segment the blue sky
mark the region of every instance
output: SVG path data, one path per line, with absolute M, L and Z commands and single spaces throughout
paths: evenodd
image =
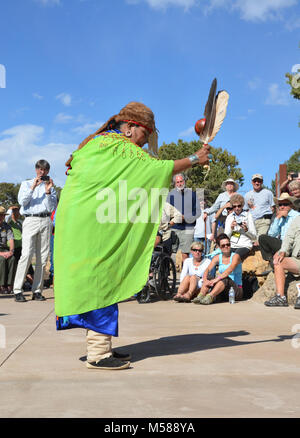
M 300 148 L 298 123 L 300 115 L 299 104 L 291 95 L 284 75 L 300 63 L 300 13 L 299 0 L 21 0 L 11 0 L 0 7 L 0 64 L 5 67 L 6 75 L 5 88 L 0 88 L 0 182 L 15 182 L 34 177 L 34 162 L 43 157 L 51 163 L 51 174 L 57 185 L 63 186 L 65 179 L 64 163 L 83 138 L 97 129 L 101 124 L 132 100 L 142 101 L 154 111 L 159 132 L 159 143 L 177 142 L 179 138 L 189 141 L 197 138 L 193 130 L 194 122 L 202 117 L 211 81 L 216 77 L 218 81 L 218 89 L 225 89 L 230 95 L 227 116 L 220 131 L 212 142 L 212 146 L 225 148 L 237 157 L 245 177 L 244 192 L 251 188 L 251 174 L 262 173 L 269 186 L 279 166 Z

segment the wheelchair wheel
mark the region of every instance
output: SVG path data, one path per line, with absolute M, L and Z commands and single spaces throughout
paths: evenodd
M 174 296 L 176 287 L 176 268 L 174 263 L 171 257 L 167 256 L 162 256 L 157 268 L 153 273 L 155 284 L 155 289 L 157 294 L 161 299 L 165 300 L 170 299 Z
M 142 290 L 142 291 L 137 294 L 136 296 L 137 302 L 141 304 L 150 302 L 150 290 L 148 286 L 145 286 Z

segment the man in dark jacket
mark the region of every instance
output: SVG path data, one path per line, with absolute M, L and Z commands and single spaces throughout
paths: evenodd
M 175 223 L 172 228 L 178 237 L 179 241 L 178 250 L 181 250 L 182 254 L 182 261 L 184 261 L 189 255 L 191 245 L 193 241 L 194 229 L 197 219 L 201 214 L 200 201 L 194 191 L 189 188 L 185 188 L 185 176 L 182 174 L 178 174 L 173 176 L 173 181 L 175 188 L 169 192 L 167 202 L 179 210 L 182 215 L 182 219 L 181 223 Z

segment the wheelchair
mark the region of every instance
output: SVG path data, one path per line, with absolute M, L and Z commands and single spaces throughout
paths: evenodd
M 175 264 L 171 257 L 172 252 L 167 245 L 159 244 L 154 249 L 150 266 L 148 282 L 141 291 L 136 296 L 137 301 L 140 303 L 146 303 L 150 302 L 152 297 L 157 297 L 163 300 L 171 299 L 175 295 L 176 289 L 176 269 Z

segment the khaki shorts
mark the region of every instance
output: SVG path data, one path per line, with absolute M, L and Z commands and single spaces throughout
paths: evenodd
M 177 234 L 179 240 L 179 244 L 176 253 L 179 249 L 183 253 L 190 253 L 191 249 L 191 246 L 194 240 L 194 230 L 193 228 L 186 230 L 180 230 L 176 229 L 172 230 Z
M 299 274 L 300 276 L 300 259 L 295 257 L 291 257 L 292 260 L 294 261 L 298 268 Z

